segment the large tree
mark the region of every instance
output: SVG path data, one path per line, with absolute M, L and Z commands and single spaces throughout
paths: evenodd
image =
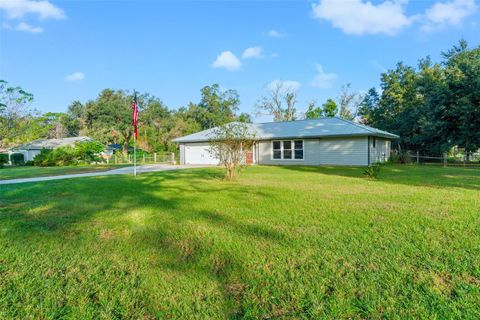
M 5 80 L 0 80 L 0 146 L 4 147 L 9 145 L 23 142 L 26 138 L 26 131 L 29 122 L 33 116 L 33 112 L 30 108 L 30 105 L 33 100 L 33 95 L 18 86 L 10 86 Z
M 105 89 L 99 94 L 96 100 L 87 102 L 86 107 L 86 122 L 88 129 L 88 134 L 92 137 L 104 143 L 111 142 L 122 143 L 122 152 L 127 153 L 129 144 L 133 134 L 132 117 L 132 108 L 131 108 L 133 97 L 128 91 Z M 142 95 L 138 95 L 140 108 L 141 109 L 143 99 Z
M 191 104 L 190 108 L 194 110 L 193 116 L 200 125 L 202 129 L 207 129 L 215 127 L 235 120 L 235 114 L 238 109 L 240 102 L 238 94 L 235 90 L 221 90 L 219 84 L 214 84 L 210 86 L 206 86 L 201 89 L 201 101 L 196 105 Z
M 416 69 L 399 62 L 395 69 L 387 71 L 381 75 L 381 95 L 374 89 L 370 90 L 361 104 L 360 113 L 363 122 L 371 125 L 400 135 L 400 144 L 403 148 L 429 153 L 440 153 L 448 150 L 453 146 L 459 146 L 469 152 L 480 149 L 480 47 L 469 49 L 467 43 L 462 40 L 459 44 L 442 54 L 443 60 L 439 63 L 433 63 L 430 58 L 420 60 Z
M 295 87 L 284 82 L 279 81 L 275 81 L 265 88 L 266 94 L 259 99 L 256 105 L 257 115 L 268 115 L 273 116 L 273 121 L 294 121 L 297 117 L 297 111 L 295 107 L 297 100 L 297 93 Z

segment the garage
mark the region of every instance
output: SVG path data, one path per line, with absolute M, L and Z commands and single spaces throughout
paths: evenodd
M 185 164 L 206 164 L 217 165 L 219 162 L 219 160 L 212 156 L 209 150 L 209 143 L 205 144 L 185 144 L 184 147 Z

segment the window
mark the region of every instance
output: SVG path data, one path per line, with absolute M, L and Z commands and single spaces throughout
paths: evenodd
M 279 141 L 273 141 L 273 159 L 280 159 L 282 158 L 281 153 L 281 142 Z
M 295 150 L 294 153 L 295 159 L 303 159 L 303 140 L 298 140 L 294 142 L 294 146 Z
M 376 146 L 376 139 L 374 136 L 372 144 L 374 149 Z
M 299 160 L 303 160 L 303 140 L 283 140 L 281 141 L 272 141 L 272 159 L 279 160 L 293 160 L 291 159 Z
M 292 159 L 292 141 L 283 141 L 283 159 Z

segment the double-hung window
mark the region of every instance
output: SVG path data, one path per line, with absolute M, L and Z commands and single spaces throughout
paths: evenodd
M 276 140 L 272 142 L 272 159 L 277 160 L 303 160 L 304 153 L 303 148 L 303 140 Z

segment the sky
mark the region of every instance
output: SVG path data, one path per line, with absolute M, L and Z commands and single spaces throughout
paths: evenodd
M 256 102 L 271 84 L 279 81 L 298 90 L 297 110 L 304 111 L 309 101 L 314 100 L 321 104 L 329 98 L 336 98 L 342 85 L 350 83 L 353 90 L 363 92 L 380 84 L 380 74 L 401 61 L 409 65 L 415 65 L 419 59 L 429 55 L 435 61 L 440 61 L 442 53 L 463 38 L 472 46 L 480 46 L 480 0 L 396 1 L 328 0 L 306 1 L 106 1 L 62 1 L 0 0 L 0 78 L 33 94 L 35 98 L 32 107 L 42 111 L 64 112 L 73 100 L 84 102 L 95 98 L 101 90 L 106 88 L 134 90 L 149 93 L 161 99 L 169 108 L 174 109 L 200 100 L 200 88 L 217 82 L 224 89 L 236 89 L 240 97 L 240 111 L 254 114 Z M 268 121 L 268 117 L 258 116 L 255 121 Z

